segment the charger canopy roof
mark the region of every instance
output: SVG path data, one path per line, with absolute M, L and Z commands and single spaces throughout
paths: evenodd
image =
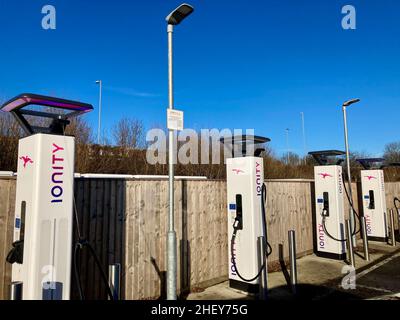
M 382 163 L 381 164 L 386 160 L 383 158 L 365 158 L 363 159 L 356 159 L 356 161 L 360 163 L 365 170 L 366 168 L 366 170 L 374 168 L 374 164 Z M 378 167 L 380 168 L 384 167 L 382 165 Z
M 331 157 L 335 157 L 342 156 L 346 154 L 344 151 L 334 150 L 325 150 L 321 151 L 317 151 L 309 152 L 309 155 L 311 155 L 319 165 L 328 165 L 328 158 Z M 340 159 L 335 163 L 338 165 L 340 165 L 344 160 L 345 159 Z
M 237 135 L 235 136 L 226 136 L 221 138 L 220 141 L 224 144 L 241 144 L 248 143 L 257 144 L 269 142 L 272 141 L 268 138 L 260 136 L 248 135 Z
M 1 111 L 12 113 L 27 135 L 38 133 L 43 133 L 62 134 L 65 127 L 69 122 L 69 119 L 73 118 L 93 110 L 93 106 L 89 104 L 75 101 L 28 93 L 24 93 L 17 96 L 3 104 L 0 108 Z
M 266 149 L 261 147 L 255 149 L 255 145 L 263 144 L 272 141 L 268 138 L 260 136 L 248 135 L 237 135 L 235 136 L 231 135 L 229 136 L 225 136 L 220 139 L 220 142 L 224 144 L 227 147 L 231 149 L 232 153 L 232 157 L 234 157 L 234 152 L 235 146 L 239 146 L 240 150 L 241 156 L 249 156 L 248 151 L 251 147 L 253 150 L 253 155 L 257 157 L 260 156 L 263 151 Z

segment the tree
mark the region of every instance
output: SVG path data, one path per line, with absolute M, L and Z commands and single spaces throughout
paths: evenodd
M 144 143 L 144 129 L 143 124 L 141 121 L 131 118 L 124 118 L 119 120 L 112 130 L 114 141 L 116 145 L 121 147 L 126 148 L 136 149 L 142 147 Z
M 17 158 L 18 150 L 18 139 L 23 136 L 23 132 L 20 126 L 10 113 L 0 112 L 0 171 L 16 171 Z
M 284 163 L 288 165 L 294 165 L 294 166 L 302 164 L 301 163 L 301 158 L 295 153 L 291 152 L 287 152 L 282 155 L 281 160 Z
M 77 144 L 80 145 L 84 145 L 92 143 L 93 139 L 93 136 L 92 129 L 90 126 L 83 117 L 75 117 L 70 120 L 70 124 L 68 125 L 67 126 L 65 131 L 66 135 L 70 135 L 74 136 Z
M 383 156 L 388 163 L 400 162 L 400 142 L 394 142 L 386 145 L 384 149 L 384 154 Z
M 4 136 L 9 137 L 18 138 L 22 137 L 23 133 L 23 132 L 20 125 L 19 124 L 10 113 L 6 112 L 0 112 L 0 136 Z

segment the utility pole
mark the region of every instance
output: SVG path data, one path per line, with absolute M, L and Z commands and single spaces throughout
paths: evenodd
M 290 129 L 288 128 L 286 128 L 286 138 L 287 154 L 287 163 L 289 166 L 289 133 Z

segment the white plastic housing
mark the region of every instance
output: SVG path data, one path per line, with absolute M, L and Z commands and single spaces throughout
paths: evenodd
M 14 241 L 24 240 L 23 264 L 13 264 L 12 271 L 12 282 L 23 282 L 23 300 L 68 300 L 70 296 L 73 211 L 73 192 L 75 139 L 71 137 L 43 134 L 36 134 L 19 140 L 17 190 L 16 195 L 15 218 Z
M 361 170 L 361 178 L 363 201 L 363 210 L 366 221 L 367 231 L 368 237 L 375 238 L 383 240 L 387 240 L 387 226 L 386 215 L 387 211 L 385 194 L 384 175 L 383 170 Z
M 241 157 L 227 159 L 227 191 L 228 221 L 229 266 L 229 279 L 243 282 L 238 276 L 235 271 L 232 263 L 231 248 L 231 240 L 234 229 L 233 226 L 236 216 L 236 195 L 242 195 L 243 225 L 243 230 L 238 230 L 234 248 L 235 259 L 237 268 L 242 277 L 249 279 L 256 276 L 260 268 L 258 259 L 257 244 L 257 240 L 259 236 L 265 236 L 262 225 L 261 195 L 264 178 L 263 159 L 256 157 Z M 259 279 L 246 284 L 259 284 Z
M 328 165 L 326 166 L 316 166 L 314 170 L 315 174 L 315 194 L 316 216 L 316 224 L 317 246 L 318 254 L 341 259 L 346 252 L 345 242 L 339 242 L 329 237 L 324 230 L 323 224 L 324 194 L 326 192 L 328 193 L 329 205 L 329 215 L 325 220 L 326 229 L 331 236 L 339 240 L 346 239 L 344 219 L 344 189 L 342 175 L 342 167 L 335 165 Z

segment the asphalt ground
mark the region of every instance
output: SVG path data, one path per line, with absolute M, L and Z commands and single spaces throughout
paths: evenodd
M 268 299 L 281 301 L 300 300 L 309 300 L 313 301 L 330 300 L 400 300 L 400 245 L 394 247 L 389 244 L 369 241 L 370 260 L 366 261 L 363 255 L 362 242 L 358 242 L 358 247 L 355 253 L 355 270 L 351 270 L 347 262 L 322 258 L 312 255 L 306 256 L 297 260 L 298 282 L 295 293 L 288 284 L 289 276 L 289 266 L 283 264 L 284 268 L 279 271 L 268 274 Z M 190 294 L 187 300 L 251 300 L 258 298 L 253 295 L 249 295 L 243 292 L 229 288 L 228 281 L 208 288 L 203 291 Z

